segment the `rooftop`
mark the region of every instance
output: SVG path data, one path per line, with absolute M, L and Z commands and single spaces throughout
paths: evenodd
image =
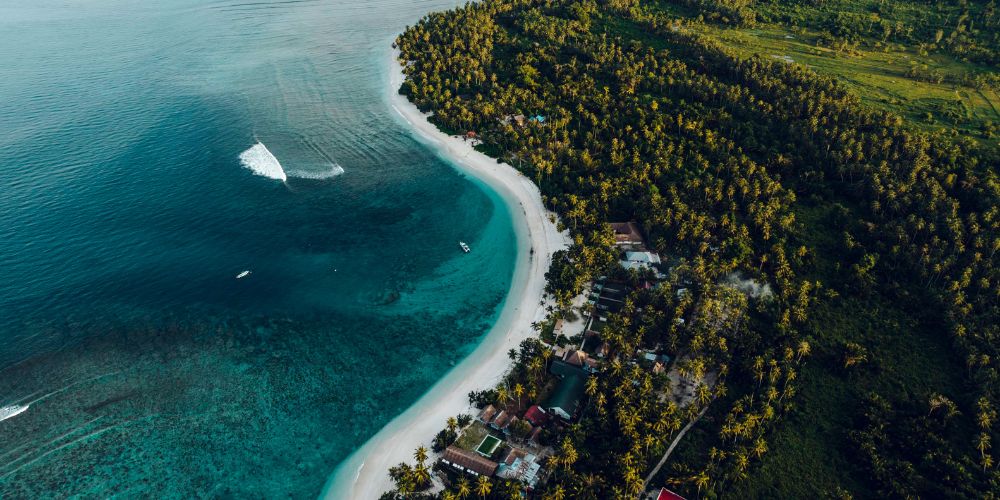
M 626 256 L 625 260 L 631 262 L 636 262 L 658 264 L 661 262 L 660 258 L 658 254 L 646 251 L 641 252 L 635 251 L 625 251 Z
M 535 425 L 543 425 L 549 420 L 549 415 L 544 412 L 538 405 L 533 405 L 524 413 L 524 419 Z
M 513 449 L 508 455 L 504 463 L 500 465 L 499 477 L 517 480 L 529 486 L 533 487 L 537 483 L 539 472 L 541 468 L 536 455 L 517 449 Z
M 546 408 L 553 409 L 564 418 L 571 419 L 573 416 L 585 391 L 585 381 L 587 377 L 586 372 L 579 368 L 569 366 L 576 371 L 570 372 L 564 376 L 555 389 L 546 400 L 543 405 Z
M 464 471 L 469 471 L 478 475 L 492 476 L 498 467 L 497 463 L 474 453 L 450 445 L 444 452 L 442 456 L 442 461 Z
M 501 410 L 494 420 L 492 424 L 495 428 L 499 429 L 503 429 L 508 424 L 510 419 L 512 415 L 504 410 Z
M 615 233 L 616 244 L 643 244 L 644 241 L 640 231 L 636 223 L 632 222 L 613 222 L 609 224 Z
M 496 409 L 491 403 L 483 409 L 479 415 L 478 419 L 482 422 L 487 424 L 491 422 L 496 413 Z
M 685 498 L 674 492 L 666 488 L 661 488 L 660 492 L 656 498 L 656 500 L 686 500 Z

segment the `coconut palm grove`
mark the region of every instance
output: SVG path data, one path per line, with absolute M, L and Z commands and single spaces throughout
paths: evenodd
M 546 291 L 555 303 L 546 320 L 533 325 L 537 334 L 509 353 L 512 367 L 499 384 L 468 395 L 480 414 L 461 414 L 444 423 L 431 451 L 423 447 L 391 471 L 396 486 L 385 498 L 997 498 L 1000 482 L 996 453 L 1000 396 L 1000 178 L 1000 14 L 994 0 L 899 1 L 893 0 L 487 0 L 426 16 L 395 39 L 406 78 L 399 91 L 443 130 L 476 142 L 478 150 L 514 167 L 536 185 L 574 242 L 554 256 Z

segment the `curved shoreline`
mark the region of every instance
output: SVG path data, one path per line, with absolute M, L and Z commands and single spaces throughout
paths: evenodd
M 394 419 L 339 465 L 328 481 L 320 497 L 330 499 L 375 499 L 393 487 L 387 469 L 403 461 L 410 461 L 414 450 L 421 445 L 429 447 L 433 438 L 445 425 L 447 418 L 471 410 L 467 395 L 470 391 L 488 388 L 500 380 L 510 366 L 507 350 L 518 347 L 521 341 L 532 336 L 531 324 L 545 318 L 544 275 L 549 267 L 553 252 L 568 247 L 569 237 L 558 232 L 542 202 L 538 187 L 515 169 L 475 150 L 467 142 L 439 131 L 415 105 L 397 92 L 405 79 L 394 49 L 389 57 L 388 102 L 398 116 L 415 132 L 415 136 L 434 150 L 444 160 L 462 172 L 480 180 L 500 195 L 511 212 L 514 223 L 518 252 L 511 286 L 497 322 L 471 354 L 449 371 L 414 404 Z

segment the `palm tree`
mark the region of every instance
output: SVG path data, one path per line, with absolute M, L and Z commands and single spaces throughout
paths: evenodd
M 416 449 L 414 453 L 414 457 L 419 464 L 423 464 L 427 460 L 428 456 L 427 448 L 421 445 Z
M 990 441 L 990 436 L 985 432 L 983 432 L 977 435 L 976 446 L 980 452 L 982 457 L 986 455 L 986 450 L 990 449 L 991 446 Z
M 505 406 L 507 401 L 509 400 L 509 395 L 506 387 L 502 386 L 497 389 L 497 399 L 501 406 Z
M 980 462 L 984 471 L 992 467 L 993 465 L 993 461 L 992 456 L 988 454 L 984 454 L 981 458 Z
M 463 477 L 458 480 L 456 488 L 456 492 L 459 499 L 463 499 L 467 497 L 471 492 L 470 484 L 466 477 Z
M 648 453 L 649 449 L 652 445 L 656 444 L 657 439 L 654 435 L 650 434 L 646 434 L 643 439 L 643 444 L 645 453 Z
M 544 349 L 541 353 L 543 363 L 547 364 L 549 360 L 552 356 L 554 352 L 550 349 Z
M 561 485 L 558 485 L 545 496 L 545 500 L 565 500 L 565 491 Z
M 753 364 L 753 370 L 754 374 L 757 379 L 758 388 L 761 383 L 764 376 L 764 359 L 760 356 L 755 356 Z
M 518 402 L 518 406 L 520 409 L 521 403 L 521 398 L 524 393 L 524 388 L 522 384 L 518 383 L 516 383 L 513 390 Z
M 481 498 L 485 498 L 491 491 L 492 485 L 490 481 L 487 477 L 483 476 L 479 476 L 476 485 L 476 491 Z
M 502 483 L 505 487 L 503 493 L 505 493 L 507 498 L 511 500 L 523 500 L 522 489 L 519 482 L 513 481 L 506 481 L 508 482 Z
M 711 479 L 710 478 L 706 471 L 703 470 L 694 477 L 694 481 L 697 487 L 699 498 L 701 490 L 709 485 Z
M 808 341 L 802 340 L 799 344 L 797 350 L 797 361 L 801 362 L 802 358 L 809 355 L 811 352 L 811 347 Z
M 749 459 L 745 452 L 739 451 L 736 455 L 736 466 L 737 470 L 741 475 L 745 473 L 749 465 Z
M 541 383 L 541 379 L 544 374 L 544 360 L 538 357 L 534 357 L 528 364 L 528 369 L 530 373 L 534 374 L 538 379 L 537 383 Z
M 574 494 L 576 498 L 581 497 L 588 493 L 593 494 L 592 492 L 598 485 L 600 481 L 599 477 L 592 473 L 588 473 L 578 477 L 578 481 L 574 487 Z
M 430 472 L 426 465 L 422 461 L 413 468 L 413 477 L 415 485 L 417 489 L 421 489 L 425 487 L 428 483 L 430 479 Z
M 448 431 L 451 432 L 456 432 L 458 427 L 458 423 L 457 419 L 453 416 L 448 418 L 446 423 Z
M 409 475 L 407 475 L 399 480 L 397 483 L 397 490 L 400 495 L 405 496 L 416 491 L 416 488 L 413 481 Z
M 765 439 L 761 437 L 757 438 L 754 444 L 753 451 L 754 455 L 759 459 L 763 456 L 763 454 L 767 452 L 767 445 Z
M 700 404 L 704 405 L 711 401 L 712 393 L 706 384 L 702 383 L 697 386 L 697 397 Z
M 578 459 L 578 454 L 569 438 L 568 437 L 563 439 L 560 449 L 560 462 L 562 463 L 564 470 L 568 470 Z

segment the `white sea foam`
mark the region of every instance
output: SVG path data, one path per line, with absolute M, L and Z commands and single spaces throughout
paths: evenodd
M 299 178 L 319 180 L 328 179 L 341 175 L 345 172 L 343 168 L 335 163 L 330 165 L 329 169 L 322 171 L 299 171 L 289 172 L 291 176 Z
M 277 159 L 262 143 L 259 142 L 254 145 L 239 155 L 240 160 L 243 166 L 254 172 L 255 174 L 278 180 L 287 181 L 287 175 Z
M 11 405 L 0 408 L 0 421 L 8 419 L 18 415 L 28 410 L 30 405 Z
M 329 179 L 340 175 L 345 172 L 341 166 L 331 161 L 328 168 L 318 171 L 297 170 L 286 172 L 278 160 L 267 148 L 264 144 L 259 142 L 239 155 L 242 165 L 256 174 L 285 182 L 289 176 L 298 178 L 320 180 Z

